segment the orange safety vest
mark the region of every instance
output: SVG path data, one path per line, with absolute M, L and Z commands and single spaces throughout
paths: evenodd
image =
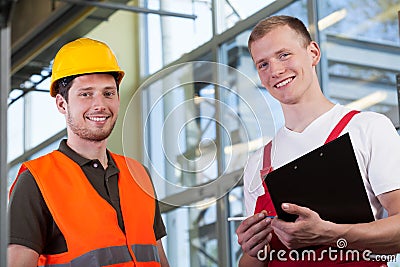
M 54 219 L 66 241 L 68 251 L 63 253 L 51 255 L 40 255 L 38 266 L 83 266 L 87 267 L 108 266 L 129 266 L 146 267 L 161 266 L 153 228 L 155 212 L 155 205 L 154 192 L 151 181 L 142 165 L 137 161 L 111 153 L 114 160 L 120 171 L 118 182 L 121 209 L 125 225 L 125 234 L 119 227 L 115 210 L 107 201 L 102 198 L 92 186 L 79 166 L 75 162 L 59 151 L 54 151 L 49 154 L 23 164 L 22 169 L 29 169 L 36 181 L 43 197 Z

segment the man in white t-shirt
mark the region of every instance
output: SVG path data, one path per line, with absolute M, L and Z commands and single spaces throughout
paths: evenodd
M 340 264 L 347 266 L 386 266 L 384 261 L 371 261 L 366 258 L 353 259 L 339 258 L 333 259 L 324 253 L 327 249 L 338 248 L 338 239 L 347 242 L 345 248 L 356 251 L 370 251 L 377 254 L 394 254 L 400 251 L 400 138 L 390 120 L 381 114 L 370 112 L 353 113 L 347 116 L 351 110 L 343 106 L 330 102 L 323 94 L 319 84 L 315 69 L 320 59 L 320 49 L 317 43 L 312 40 L 304 24 L 296 18 L 287 16 L 274 16 L 259 22 L 250 35 L 248 46 L 263 86 L 281 103 L 286 124 L 277 133 L 266 151 L 271 169 L 276 169 L 324 144 L 332 132 L 336 137 L 345 133 L 349 133 L 374 215 L 376 220 L 370 223 L 350 225 L 338 224 L 322 220 L 317 213 L 305 207 L 301 207 L 291 203 L 283 203 L 282 210 L 299 216 L 294 223 L 266 217 L 276 214 L 259 172 L 265 168 L 264 148 L 258 150 L 250 158 L 244 174 L 244 189 L 246 212 L 250 217 L 241 223 L 236 232 L 243 252 L 238 266 L 327 266 Z M 306 259 L 289 257 L 291 249 L 302 249 L 311 247 L 318 253 L 316 258 Z M 282 250 L 279 258 L 266 254 Z

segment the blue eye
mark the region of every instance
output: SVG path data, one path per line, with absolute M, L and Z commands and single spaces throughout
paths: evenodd
M 289 57 L 289 53 L 283 53 L 278 57 L 281 59 L 285 59 L 288 55 Z
M 259 64 L 258 67 L 260 69 L 266 68 L 268 65 L 268 63 L 264 62 L 263 62 Z

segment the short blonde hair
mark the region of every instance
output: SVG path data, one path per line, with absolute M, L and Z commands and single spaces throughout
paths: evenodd
M 262 38 L 271 31 L 276 28 L 282 26 L 288 26 L 296 32 L 299 36 L 303 42 L 304 47 L 308 46 L 312 40 L 311 36 L 303 22 L 297 18 L 291 16 L 281 15 L 276 16 L 272 16 L 260 21 L 253 29 L 250 35 L 248 42 L 248 48 L 251 55 L 251 45 L 256 41 Z

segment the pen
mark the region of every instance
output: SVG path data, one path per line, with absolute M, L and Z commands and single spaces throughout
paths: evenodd
M 248 217 L 228 217 L 228 221 L 242 221 L 250 217 L 250 216 Z M 277 216 L 267 216 L 264 218 L 271 218 L 271 219 Z

